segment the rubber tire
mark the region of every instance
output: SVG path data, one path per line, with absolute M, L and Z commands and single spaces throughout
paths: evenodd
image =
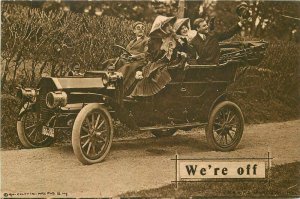
M 177 130 L 178 129 L 171 129 L 169 130 L 164 131 L 158 130 L 154 130 L 150 132 L 156 137 L 159 138 L 165 137 L 169 137 L 175 134 Z
M 213 108 L 213 110 L 210 115 L 208 124 L 206 128 L 205 127 L 206 138 L 209 146 L 214 150 L 219 151 L 226 152 L 234 150 L 241 140 L 243 134 L 244 124 L 244 118 L 241 110 L 239 107 L 239 106 L 232 102 L 228 101 L 223 101 Z M 235 109 L 241 122 L 240 124 L 241 126 L 241 132 L 238 136 L 237 140 L 229 147 L 225 148 L 219 146 L 215 141 L 213 134 L 213 126 L 215 118 L 219 110 L 225 107 L 225 106 L 229 106 Z
M 26 148 L 38 148 L 47 147 L 51 145 L 54 141 L 54 138 L 48 137 L 42 145 L 37 145 L 31 142 L 30 142 L 26 136 L 24 129 L 24 119 L 27 113 L 31 111 L 31 109 L 27 110 L 22 113 L 21 114 L 20 120 L 17 121 L 17 131 L 18 137 L 22 145 Z
M 72 135 L 72 145 L 75 155 L 82 164 L 87 165 L 98 163 L 104 160 L 108 153 L 111 147 L 112 143 L 114 130 L 111 115 L 103 105 L 95 103 L 91 104 L 89 104 L 84 107 L 79 113 L 76 118 L 73 126 Z M 109 143 L 103 155 L 98 158 L 99 159 L 92 160 L 86 157 L 81 149 L 80 138 L 81 127 L 84 120 L 89 113 L 96 110 L 100 110 L 103 114 L 104 113 L 105 118 L 107 121 L 109 126 L 110 136 Z

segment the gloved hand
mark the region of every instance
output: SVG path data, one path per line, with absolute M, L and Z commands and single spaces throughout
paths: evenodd
M 132 55 L 127 58 L 130 60 L 138 60 L 139 56 L 140 55 Z
M 139 79 L 137 80 L 143 79 L 143 76 L 142 71 L 137 71 L 135 75 L 135 79 Z
M 187 58 L 187 53 L 183 52 L 178 52 L 176 53 L 182 56 L 182 57 Z
M 128 56 L 127 55 L 123 53 L 124 54 L 121 54 L 120 58 L 122 59 L 126 59 Z
M 238 25 L 241 27 L 245 26 L 248 22 L 251 22 L 249 21 L 253 19 L 250 17 L 247 19 L 246 19 L 242 17 L 238 17 L 239 19 Z

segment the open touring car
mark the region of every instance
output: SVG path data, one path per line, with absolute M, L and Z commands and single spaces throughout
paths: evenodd
M 150 131 L 156 136 L 171 136 L 179 129 L 185 130 L 197 127 L 205 127 L 208 145 L 214 150 L 227 151 L 235 149 L 242 137 L 244 125 L 244 119 L 241 110 L 237 104 L 226 99 L 226 88 L 234 81 L 237 68 L 247 63 L 255 65 L 259 63 L 263 57 L 268 43 L 261 42 L 245 42 L 225 43 L 221 44 L 222 54 L 219 65 L 192 65 L 186 64 L 178 66 L 170 66 L 168 70 L 173 80 L 161 91 L 152 97 L 138 97 L 131 99 L 126 99 L 123 93 L 123 83 L 122 74 L 114 71 L 112 66 L 109 71 L 87 71 L 82 75 L 58 78 L 54 77 L 42 77 L 36 89 L 26 88 L 19 88 L 18 95 L 23 101 L 17 124 L 17 130 L 20 141 L 25 147 L 30 148 L 49 146 L 57 135 L 59 129 L 72 130 L 72 144 L 75 155 L 83 164 L 90 164 L 101 162 L 107 155 L 112 144 L 114 131 L 113 120 L 118 120 L 131 128 L 143 131 Z

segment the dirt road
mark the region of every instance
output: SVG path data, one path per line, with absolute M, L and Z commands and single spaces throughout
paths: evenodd
M 71 146 L 61 147 L 54 147 L 38 149 L 6 151 L 1 151 L 1 182 L 2 198 L 4 193 L 18 193 L 37 194 L 40 192 L 63 192 L 68 194 L 68 197 L 76 196 L 81 197 L 87 196 L 92 197 L 116 196 L 122 193 L 130 191 L 135 191 L 158 187 L 169 184 L 175 179 L 175 163 L 170 159 L 175 157 L 176 152 L 182 157 L 200 158 L 235 157 L 266 157 L 269 149 L 273 158 L 272 165 L 277 164 L 281 164 L 300 160 L 300 156 L 299 152 L 300 146 L 300 120 L 279 123 L 273 123 L 257 125 L 251 125 L 246 127 L 242 141 L 236 150 L 232 152 L 224 153 L 211 151 L 207 146 L 203 130 L 195 129 L 189 132 L 179 131 L 175 136 L 161 139 L 157 139 L 148 134 L 144 134 L 142 139 L 115 141 L 109 155 L 103 163 L 87 166 L 82 165 L 76 158 L 73 153 Z M 46 197 L 41 195 L 38 197 Z

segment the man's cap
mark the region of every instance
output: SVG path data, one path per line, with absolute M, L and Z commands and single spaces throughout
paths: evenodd
M 236 13 L 239 14 L 240 9 L 243 8 L 248 8 L 248 4 L 245 2 L 243 2 L 239 4 L 236 8 Z
M 146 25 L 142 22 L 140 21 L 136 21 L 138 22 L 133 23 L 132 28 L 133 29 L 138 25 L 140 24 L 144 26 Z

